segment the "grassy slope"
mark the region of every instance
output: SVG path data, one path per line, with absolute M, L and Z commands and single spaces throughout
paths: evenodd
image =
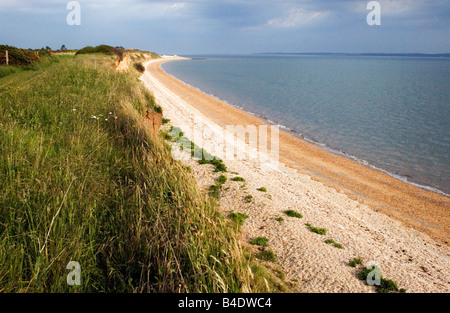
M 66 58 L 43 69 L 11 75 L 0 80 L 0 291 L 7 292 L 202 292 L 226 292 L 253 291 L 247 263 L 235 235 L 207 197 L 197 191 L 195 183 L 182 165 L 171 158 L 169 148 L 149 133 L 141 116 L 145 109 L 154 106 L 153 99 L 131 73 L 115 73 L 111 57 L 89 55 Z M 81 264 L 81 286 L 70 286 L 66 283 L 67 265 L 73 259 Z

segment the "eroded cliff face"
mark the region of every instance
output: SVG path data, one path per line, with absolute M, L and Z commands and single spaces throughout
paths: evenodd
M 127 71 L 129 70 L 129 65 L 131 60 L 129 56 L 127 55 L 121 60 L 117 60 L 115 61 L 116 65 L 116 70 L 120 72 Z
M 145 117 L 146 121 L 150 127 L 152 133 L 156 135 L 158 131 L 162 124 L 162 114 L 160 113 L 153 112 L 149 110 L 147 110 L 146 115 Z

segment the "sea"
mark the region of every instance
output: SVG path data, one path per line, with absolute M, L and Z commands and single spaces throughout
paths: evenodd
M 447 195 L 450 195 L 450 57 L 335 55 L 267 55 L 217 56 L 194 56 L 189 60 L 164 63 L 162 67 L 165 71 L 186 83 L 227 103 L 277 124 L 293 133 L 330 151 L 342 155 L 417 186 Z

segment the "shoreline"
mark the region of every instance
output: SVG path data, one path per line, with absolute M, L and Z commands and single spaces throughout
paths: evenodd
M 423 189 L 382 172 L 349 159 L 344 156 L 333 153 L 325 149 L 280 129 L 280 162 L 304 174 L 310 175 L 313 180 L 317 180 L 326 185 L 346 194 L 350 198 L 370 206 L 375 210 L 400 221 L 406 226 L 425 233 L 445 244 L 450 246 L 450 199 L 445 196 L 435 192 Z M 262 125 L 263 121 L 258 116 L 250 114 L 202 92 L 197 89 L 182 82 L 164 71 L 160 65 L 166 62 L 178 60 L 184 60 L 189 58 L 179 58 L 175 59 L 164 59 L 148 64 L 149 68 L 153 75 L 176 94 L 188 102 L 194 102 L 193 106 L 221 126 L 232 125 Z
M 269 239 L 267 247 L 276 254 L 277 262 L 289 280 L 301 290 L 312 292 L 374 292 L 373 288 L 358 279 L 359 269 L 350 267 L 349 261 L 360 256 L 366 263 L 374 262 L 380 266 L 384 277 L 395 280 L 400 288 L 406 288 L 410 292 L 449 292 L 450 250 L 448 244 L 442 244 L 425 233 L 405 226 L 402 222 L 383 213 L 378 208 L 374 208 L 348 196 L 348 192 L 340 191 L 334 185 L 334 181 L 327 181 L 311 172 L 315 169 L 327 178 L 327 174 L 340 169 L 345 175 L 349 170 L 339 164 L 329 164 L 330 160 L 344 159 L 287 133 L 280 132 L 280 138 L 283 142 L 282 156 L 290 148 L 294 155 L 303 157 L 306 163 L 300 162 L 304 169 L 298 170 L 280 158 L 279 167 L 273 167 L 263 158 L 256 160 L 224 159 L 229 172 L 223 173 L 227 177 L 220 194 L 218 212 L 226 217 L 232 212 L 244 213 L 248 217 L 238 233 L 242 244 L 255 254 L 259 250 L 249 243 L 251 239 L 262 236 Z M 145 64 L 147 70 L 140 79 L 153 94 L 158 105 L 163 108 L 164 117 L 170 119 L 169 125 L 180 127 L 187 138 L 195 143 L 195 132 L 199 130 L 214 131 L 227 125 L 264 124 L 261 120 L 182 83 L 162 70 L 158 64 L 167 60 L 153 60 Z M 202 165 L 187 153 L 180 153 L 175 144 L 172 149 L 175 159 L 183 155 L 182 163 L 190 168 L 199 188 L 207 194 L 210 186 L 215 184 L 222 173 L 214 173 L 214 165 Z M 218 155 L 212 149 L 245 145 L 244 139 L 239 139 L 235 142 L 223 142 L 224 134 L 208 139 L 206 151 Z M 319 235 L 311 231 L 306 224 L 326 229 L 326 235 Z M 301 218 L 288 217 L 285 211 L 291 209 L 303 214 Z M 298 150 L 298 141 L 307 148 L 320 151 L 319 156 L 306 149 Z M 341 249 L 326 243 L 330 239 L 342 245 Z M 268 152 L 253 150 L 258 155 L 267 156 Z M 243 182 L 233 181 L 236 176 L 244 178 Z M 346 159 L 348 163 L 358 167 L 363 166 Z M 198 117 L 202 120 L 200 124 L 194 123 Z M 260 191 L 260 187 L 264 187 L 264 192 Z
M 351 161 L 353 161 L 369 168 L 380 172 L 390 176 L 401 181 L 419 188 L 425 191 L 429 191 L 445 197 L 450 198 L 450 194 L 447 193 L 437 188 L 409 180 L 407 176 L 402 174 L 390 172 L 390 171 L 374 165 L 369 162 L 354 155 L 348 153 L 337 148 L 334 148 L 310 138 L 301 133 L 286 126 L 272 121 L 269 117 L 254 113 L 246 110 L 242 107 L 234 105 L 225 100 L 192 85 L 174 76 L 166 71 L 161 67 L 162 71 L 168 75 L 173 77 L 182 83 L 202 93 L 212 97 L 219 101 L 239 110 L 241 110 L 250 115 L 258 118 L 263 121 L 263 123 L 270 125 L 278 125 L 280 129 L 290 135 L 298 138 L 336 155 L 342 156 Z M 184 58 L 188 60 L 192 58 Z M 179 60 L 184 60 L 181 57 Z

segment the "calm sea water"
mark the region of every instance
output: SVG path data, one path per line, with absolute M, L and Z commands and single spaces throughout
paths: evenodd
M 191 85 L 224 101 L 284 126 L 332 151 L 385 171 L 401 179 L 450 194 L 450 58 L 370 57 L 346 56 L 250 56 L 218 57 L 214 56 L 185 61 L 170 62 L 163 65 L 164 70 Z

